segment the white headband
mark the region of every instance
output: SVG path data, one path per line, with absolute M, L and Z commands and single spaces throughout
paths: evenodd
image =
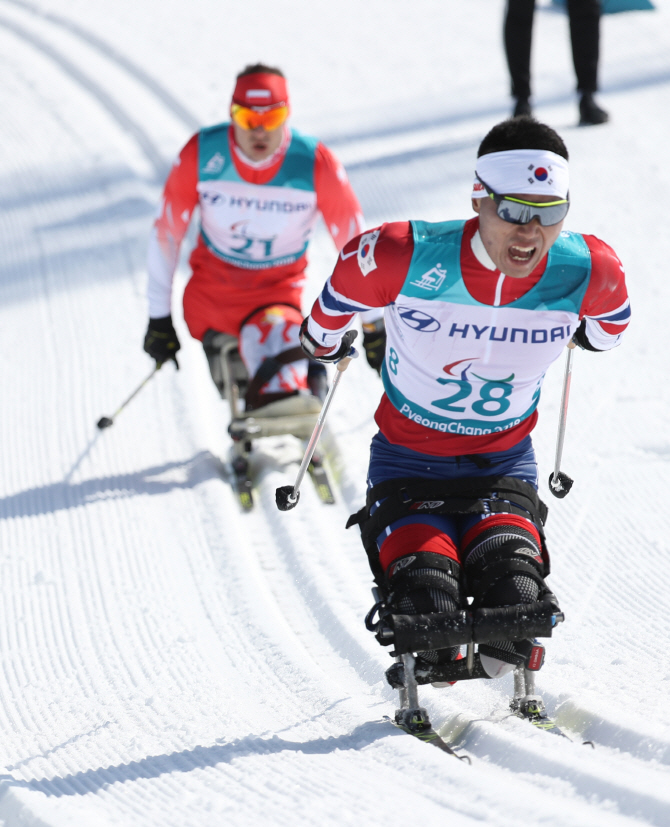
M 497 194 L 535 194 L 555 196 L 562 199 L 567 198 L 569 187 L 569 179 L 568 162 L 562 157 L 552 152 L 544 150 L 520 149 L 485 154 L 476 160 L 476 174 Z M 471 198 L 487 197 L 487 191 L 476 177 Z

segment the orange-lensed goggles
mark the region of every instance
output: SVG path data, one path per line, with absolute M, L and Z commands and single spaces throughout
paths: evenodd
M 234 123 L 246 130 L 251 130 L 262 127 L 267 131 L 273 131 L 282 125 L 287 119 L 289 112 L 288 106 L 280 106 L 273 108 L 262 110 L 254 109 L 237 104 L 231 104 L 231 116 Z

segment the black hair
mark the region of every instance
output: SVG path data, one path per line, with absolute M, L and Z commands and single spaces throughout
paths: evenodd
M 528 116 L 521 117 L 511 118 L 499 123 L 491 129 L 481 142 L 478 150 L 477 157 L 496 152 L 520 149 L 536 149 L 550 151 L 568 160 L 568 151 L 562 139 L 554 129 Z
M 285 77 L 282 71 L 278 68 L 269 66 L 262 63 L 255 63 L 257 64 L 248 65 L 237 75 L 237 79 L 248 75 L 261 73 L 279 75 L 277 76 Z

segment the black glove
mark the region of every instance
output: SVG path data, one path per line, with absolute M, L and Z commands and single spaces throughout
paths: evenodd
M 160 364 L 173 359 L 178 368 L 176 354 L 180 349 L 180 344 L 172 322 L 171 315 L 161 318 L 150 318 L 144 341 L 144 351 Z
M 583 319 L 574 334 L 571 341 L 583 350 L 586 350 L 594 352 L 602 352 L 597 348 L 596 348 L 590 343 L 586 334 L 586 319 Z
M 307 326 L 309 317 L 306 317 L 301 324 L 299 336 L 302 348 L 308 356 L 320 362 L 337 362 L 348 354 L 351 348 L 352 343 L 358 335 L 358 331 L 354 330 L 347 331 L 343 336 L 339 348 L 331 353 L 329 348 L 321 345 L 307 332 Z
M 381 318 L 372 323 L 363 323 L 363 346 L 365 350 L 367 360 L 369 365 L 379 373 L 381 373 L 381 367 L 384 361 L 386 344 L 386 333 L 384 319 Z

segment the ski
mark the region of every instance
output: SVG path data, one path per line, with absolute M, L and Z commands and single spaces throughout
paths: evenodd
M 524 713 L 520 711 L 513 713 L 515 716 L 527 721 L 533 726 L 538 729 L 553 734 L 572 740 L 556 723 L 554 720 L 541 713 L 541 710 L 535 708 Z
M 326 504 L 335 504 L 335 498 L 330 480 L 322 458 L 319 454 L 315 452 L 308 467 L 308 472 L 314 484 L 317 493 L 321 501 Z
M 562 737 L 575 744 L 575 740 L 562 729 L 555 721 L 544 714 L 541 707 L 529 704 L 525 711 L 517 710 L 513 711 L 513 715 L 527 721 L 537 729 Z M 582 745 L 595 749 L 595 744 L 590 740 L 582 741 Z
M 521 664 L 514 669 L 514 695 L 510 703 L 511 714 L 527 721 L 537 729 L 565 738 L 570 741 L 574 740 L 565 733 L 554 720 L 546 715 L 545 706 L 540 696 L 535 693 L 535 676 L 544 661 L 544 646 L 535 639 L 529 661 L 533 668 L 525 667 Z M 593 747 L 593 742 L 583 742 L 589 744 Z
M 406 716 L 401 716 L 399 720 L 395 720 L 386 715 L 383 719 L 389 722 L 402 731 L 417 738 L 423 742 L 435 746 L 444 752 L 470 764 L 471 762 L 469 756 L 459 755 L 434 729 L 428 720 L 420 715 L 413 715 L 410 721 L 406 721 L 402 719 Z
M 469 757 L 459 755 L 450 744 L 445 741 L 434 728 L 431 723 L 426 709 L 420 706 L 418 699 L 418 687 L 414 672 L 415 658 L 411 653 L 396 655 L 396 666 L 402 668 L 402 680 L 397 674 L 395 684 L 390 680 L 391 685 L 399 690 L 400 707 L 396 711 L 394 719 L 388 718 L 390 722 L 403 731 L 424 742 L 430 744 L 459 759 L 471 763 Z M 374 588 L 373 594 L 378 607 L 380 595 L 378 588 Z M 387 673 L 388 681 L 390 669 Z
M 250 511 L 254 504 L 252 492 L 252 481 L 249 474 L 249 462 L 246 456 L 239 454 L 233 458 L 231 464 L 234 476 L 234 487 L 238 500 L 243 511 Z

